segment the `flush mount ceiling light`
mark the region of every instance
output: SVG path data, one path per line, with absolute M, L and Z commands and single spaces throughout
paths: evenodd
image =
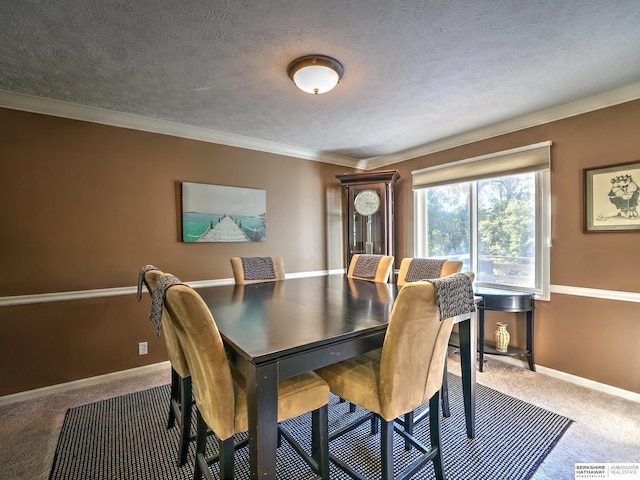
M 295 60 L 288 66 L 288 74 L 299 89 L 311 94 L 320 94 L 325 93 L 333 89 L 341 79 L 344 72 L 344 67 L 340 62 L 333 58 L 323 55 L 308 55 Z

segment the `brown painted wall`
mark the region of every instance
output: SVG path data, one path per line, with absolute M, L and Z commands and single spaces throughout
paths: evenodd
M 397 244 L 396 257 L 411 256 L 413 238 L 411 171 L 422 168 L 549 140 L 553 141 L 551 174 L 552 192 L 552 220 L 551 285 L 558 285 L 640 293 L 640 232 L 584 234 L 582 230 L 583 169 L 624 162 L 640 160 L 640 101 L 634 101 L 429 155 L 394 165 L 402 175 L 397 188 Z M 640 393 L 640 303 L 624 302 L 556 294 L 552 294 L 549 302 L 537 301 L 535 316 L 535 362 L 540 365 L 631 391 Z M 486 315 L 486 331 L 489 336 L 495 329 L 494 321 L 508 321 L 512 336 L 518 344 L 524 346 L 524 313 L 519 319 L 511 314 L 491 312 Z
M 134 286 L 141 266 L 150 263 L 187 281 L 232 278 L 230 256 L 283 255 L 287 273 L 342 268 L 340 217 L 340 185 L 335 175 L 351 169 L 332 165 L 214 144 L 29 113 L 0 109 L 0 215 L 3 225 L 0 244 L 0 297 L 30 294 Z M 0 307 L 0 323 L 3 327 L 1 355 L 0 396 L 12 393 L 167 360 L 162 339 L 158 340 L 149 319 L 149 296 L 138 305 L 134 295 L 6 307 Z M 183 244 L 181 240 L 179 184 L 184 181 L 265 189 L 267 193 L 267 241 L 247 244 Z M 149 356 L 137 355 L 137 342 L 149 340 Z M 333 241 L 327 241 L 327 232 L 333 232 Z
M 334 175 L 349 168 L 207 143 L 27 113 L 0 109 L 0 209 L 3 226 L 0 241 L 0 296 L 69 291 L 134 285 L 139 267 L 149 262 L 188 281 L 232 277 L 228 257 L 235 255 L 284 255 L 287 273 L 342 267 L 338 203 L 340 185 Z M 582 234 L 582 168 L 640 159 L 640 100 L 429 155 L 384 168 L 398 168 L 401 176 L 397 186 L 397 260 L 413 252 L 411 170 L 548 140 L 552 141 L 553 237 L 551 283 L 557 285 L 640 292 L 640 233 Z M 0 396 L 30 389 L 163 361 L 167 356 L 148 319 L 149 296 L 138 305 L 133 295 L 0 308 L 2 330 Z M 553 294 L 549 302 L 536 302 L 536 362 L 546 367 L 640 393 L 640 304 Z M 178 184 L 184 181 L 259 188 L 267 190 L 268 236 L 266 243 L 185 245 L 180 240 Z M 523 342 L 522 321 L 507 315 L 514 342 Z M 149 340 L 149 356 L 137 356 L 137 342 Z M 492 332 L 493 315 L 487 315 L 487 332 Z

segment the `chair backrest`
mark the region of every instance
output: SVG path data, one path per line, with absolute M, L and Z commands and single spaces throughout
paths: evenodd
M 163 308 L 161 321 L 163 334 L 171 366 L 180 377 L 185 378 L 189 377 L 190 373 L 186 359 L 172 323 L 169 319 L 167 311 Z M 151 295 L 153 295 L 158 278 L 165 274 L 159 270 L 151 270 L 144 273 L 144 282 Z
M 428 281 L 406 283 L 400 290 L 395 301 L 383 345 L 380 363 L 379 384 L 379 392 L 382 415 L 387 421 L 415 409 L 429 400 L 442 386 L 447 346 L 453 325 L 453 317 L 441 320 L 434 285 Z M 468 275 L 473 280 L 473 272 Z
M 397 285 L 402 286 L 407 283 L 412 281 L 425 280 L 429 278 L 436 278 L 445 277 L 461 271 L 463 265 L 463 261 L 454 261 L 423 258 L 402 258 L 397 280 Z M 411 279 L 411 277 L 407 278 L 407 272 L 417 267 L 417 271 L 421 269 L 426 272 L 432 272 L 440 267 L 440 271 L 435 275 L 422 276 L 421 278 Z
M 388 256 L 378 255 L 356 254 L 352 258 L 347 273 L 347 277 L 377 282 L 387 282 L 393 266 L 394 256 Z
M 273 281 L 285 280 L 285 275 L 283 257 L 232 257 L 230 260 L 236 285 L 248 284 Z
M 209 427 L 213 430 L 220 440 L 229 439 L 235 432 L 235 413 L 234 384 L 230 366 L 227 359 L 223 341 L 209 309 L 204 301 L 196 291 L 186 285 L 174 285 L 169 287 L 165 295 L 165 304 L 186 357 L 193 380 L 193 390 L 197 407 Z

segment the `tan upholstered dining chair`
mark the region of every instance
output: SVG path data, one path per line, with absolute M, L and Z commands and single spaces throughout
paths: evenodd
M 359 254 L 355 254 L 351 259 L 347 273 L 347 277 L 376 282 L 387 282 L 393 267 L 394 256 Z
M 208 466 L 216 461 L 220 462 L 220 479 L 233 479 L 234 450 L 247 444 L 246 440 L 234 446 L 234 434 L 248 430 L 247 396 L 243 387 L 244 381 L 229 364 L 221 336 L 209 309 L 201 297 L 196 291 L 185 285 L 173 285 L 166 290 L 165 304 L 192 373 L 197 412 L 196 457 L 194 479 L 213 478 Z M 327 405 L 329 398 L 328 384 L 313 372 L 307 372 L 301 375 L 280 381 L 278 388 L 278 422 L 283 421 L 312 411 L 312 453 L 306 461 L 320 478 L 329 479 L 329 474 Z M 209 428 L 219 440 L 219 456 L 206 458 L 206 445 Z M 286 441 L 291 441 L 288 435 L 281 435 Z
M 378 283 L 387 283 L 393 267 L 394 257 L 392 256 L 361 254 L 355 254 L 351 259 L 347 273 L 347 278 L 357 279 L 370 281 Z M 350 403 L 350 412 L 354 413 L 356 409 L 355 404 Z M 342 402 L 345 400 L 341 398 L 340 401 Z
M 461 271 L 463 265 L 463 261 L 453 261 L 441 259 L 425 258 L 409 258 L 402 259 L 397 281 L 398 286 L 402 286 L 410 282 L 432 278 L 442 278 Z M 443 416 L 450 417 L 450 405 L 448 392 L 447 359 L 445 355 L 445 361 L 443 373 L 443 384 L 441 390 L 441 400 Z M 414 424 L 422 420 L 426 416 L 421 416 L 415 417 L 415 412 L 409 412 L 404 417 L 403 424 L 405 428 L 409 433 L 413 432 Z M 407 450 L 411 449 L 411 442 L 405 442 L 405 447 Z
M 285 274 L 283 259 L 282 257 L 277 256 L 275 257 L 233 257 L 230 259 L 235 282 L 238 285 L 284 280 Z
M 434 278 L 441 278 L 461 271 L 463 265 L 463 261 L 454 261 L 426 258 L 403 258 L 398 272 L 397 285 L 400 286 L 404 285 L 405 283 Z
M 439 407 L 439 398 L 447 346 L 453 323 L 453 317 L 442 319 L 436 297 L 434 284 L 428 281 L 407 284 L 399 292 L 393 307 L 382 349 L 364 354 L 320 369 L 316 371 L 329 385 L 333 393 L 370 411 L 345 428 L 332 434 L 331 440 L 352 430 L 374 416 L 381 420 L 381 466 L 383 479 L 409 478 L 431 460 L 438 479 L 445 478 L 442 454 Z M 422 455 L 405 471 L 398 474 L 394 470 L 393 440 L 395 419 L 415 409 L 428 401 L 430 411 L 430 448 L 400 429 L 395 431 L 421 451 Z M 331 460 L 353 476 L 358 476 L 345 461 L 330 455 Z
M 429 258 L 402 258 L 397 280 L 397 285 L 402 286 L 406 283 L 433 278 L 442 278 L 461 271 L 464 262 Z M 450 409 L 448 395 L 447 366 L 445 357 L 445 365 L 443 377 L 442 402 L 443 416 L 450 417 Z M 405 421 L 407 425 L 413 425 L 413 414 L 406 414 Z M 409 443 L 406 448 L 410 448 Z
M 186 462 L 190 437 L 193 403 L 191 375 L 181 346 L 172 323 L 168 318 L 168 314 L 163 307 L 161 323 L 163 334 L 171 366 L 171 383 L 168 428 L 172 428 L 177 423 L 179 430 L 178 466 L 183 466 Z M 144 273 L 144 282 L 150 294 L 154 292 L 158 278 L 164 273 L 159 270 L 150 270 Z

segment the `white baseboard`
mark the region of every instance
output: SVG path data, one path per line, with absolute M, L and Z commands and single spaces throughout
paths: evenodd
M 169 361 L 132 369 L 41 388 L 0 397 L 0 406 L 49 394 L 97 384 L 165 368 L 169 368 Z M 105 296 L 135 294 L 137 287 L 121 287 L 117 288 L 78 292 L 69 292 L 50 294 L 28 295 L 17 297 L 0 297 L 0 306 L 26 304 L 64 300 L 76 298 L 79 292 L 83 298 L 103 297 Z M 640 394 L 569 374 L 542 366 L 536 365 L 536 371 L 568 382 L 640 403 Z M 294 278 L 340 274 L 345 274 L 344 268 L 327 270 L 286 274 L 286 278 Z M 194 288 L 201 288 L 220 285 L 233 284 L 233 279 L 222 279 L 187 282 Z M 510 357 L 487 355 L 497 360 L 528 369 L 528 364 L 524 361 Z M 637 301 L 640 295 L 636 293 L 630 299 L 628 295 L 623 298 L 610 296 L 606 297 L 614 300 Z M 554 292 L 564 294 L 579 294 L 574 291 L 576 287 L 568 287 L 561 291 Z M 589 295 L 593 295 L 594 291 L 589 289 Z M 603 293 L 599 298 L 605 298 Z M 34 300 L 34 297 L 43 297 Z
M 0 406 L 31 399 L 50 394 L 57 393 L 107 382 L 131 377 L 143 374 L 170 368 L 170 361 L 135 368 L 60 384 L 0 397 Z M 564 381 L 636 402 L 640 404 L 640 394 L 601 383 L 538 365 L 536 365 L 536 371 Z M 493 359 L 523 368 L 528 369 L 528 363 L 515 358 L 485 354 Z
M 0 397 L 0 406 L 31 399 L 50 394 L 63 392 L 71 390 L 122 379 L 162 370 L 169 369 L 171 365 L 169 361 L 158 363 L 121 371 L 111 373 L 59 384 L 17 393 Z
M 577 385 L 588 388 L 608 394 L 616 396 L 639 403 L 640 403 L 640 394 L 591 380 L 535 364 L 536 372 L 544 374 Z M 486 356 L 499 361 L 527 369 L 530 367 L 526 361 L 510 357 L 496 355 L 484 354 Z

